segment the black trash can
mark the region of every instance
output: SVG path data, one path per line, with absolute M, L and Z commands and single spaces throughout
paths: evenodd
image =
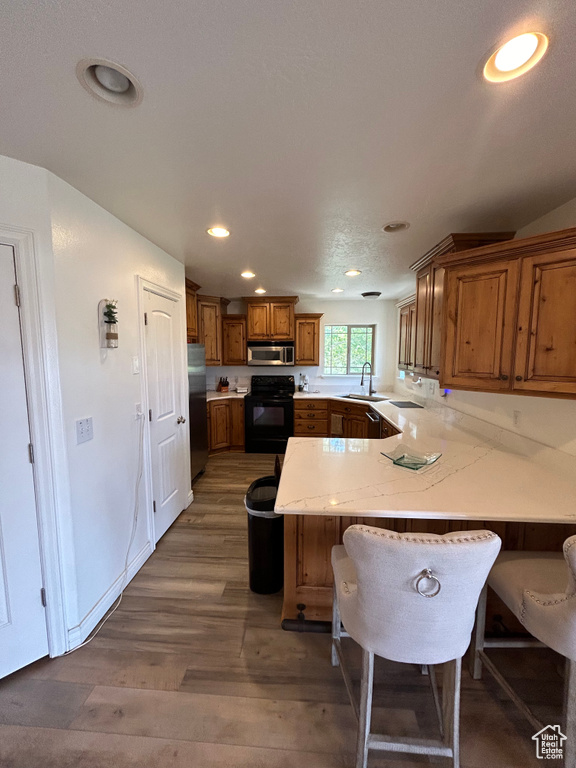
M 281 590 L 283 586 L 284 538 L 284 520 L 282 515 L 275 515 L 274 508 L 278 486 L 277 476 L 267 476 L 258 479 L 251 484 L 246 494 L 245 501 L 248 517 L 249 571 L 249 584 L 251 591 L 260 594 L 272 594 Z

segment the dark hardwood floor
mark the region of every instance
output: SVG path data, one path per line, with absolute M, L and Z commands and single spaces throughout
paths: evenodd
M 120 607 L 89 645 L 64 658 L 42 660 L 0 682 L 0 767 L 5 768 L 340 768 L 353 765 L 355 723 L 339 671 L 330 667 L 329 636 L 283 632 L 280 628 L 281 595 L 257 596 L 248 590 L 246 515 L 242 499 L 251 480 L 273 471 L 274 457 L 250 454 L 223 454 L 210 459 L 206 473 L 195 485 L 195 500 L 160 541 L 158 548 L 127 588 Z M 488 680 L 475 682 L 464 672 L 462 702 L 462 768 L 528 768 L 542 764 L 535 757 L 532 730 Z M 426 679 L 416 669 L 378 660 L 374 725 L 397 735 L 436 735 L 434 710 Z M 556 656 L 544 650 L 506 656 L 514 682 L 533 703 L 552 706 L 541 714 L 558 722 L 557 701 L 561 687 Z M 373 754 L 368 765 L 375 767 L 415 768 L 433 761 Z M 344 642 L 357 669 L 358 655 L 350 640 Z

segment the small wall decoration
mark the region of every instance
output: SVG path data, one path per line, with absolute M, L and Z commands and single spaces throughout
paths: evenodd
M 118 327 L 117 308 L 118 300 L 114 299 L 104 299 L 99 302 L 98 312 L 99 316 L 100 340 L 100 344 L 101 348 L 118 348 Z

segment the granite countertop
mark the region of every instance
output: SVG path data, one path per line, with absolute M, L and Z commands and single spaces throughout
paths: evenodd
M 206 397 L 207 401 L 219 399 L 243 399 L 245 396 L 245 392 L 244 394 L 240 394 L 235 391 L 222 392 L 212 391 L 210 390 L 206 392 Z
M 383 440 L 304 437 L 289 439 L 276 505 L 276 512 L 288 514 L 339 515 L 412 518 L 576 523 L 576 457 L 541 444 L 440 405 L 433 408 L 401 410 L 386 401 L 368 404 L 403 433 Z M 416 472 L 396 466 L 380 453 L 402 442 L 417 451 L 443 453 L 437 462 Z M 300 393 L 296 396 L 309 396 L 355 402 L 325 394 Z M 407 399 L 395 393 L 382 393 L 395 400 Z

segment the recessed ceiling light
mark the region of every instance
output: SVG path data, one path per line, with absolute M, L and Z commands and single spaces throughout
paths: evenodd
M 244 278 L 248 279 L 253 278 L 255 277 L 255 273 L 252 272 L 247 270 L 247 271 L 242 272 L 241 275 Z
M 213 237 L 222 238 L 228 237 L 230 235 L 230 231 L 225 228 L 216 226 L 211 228 L 207 229 L 207 233 Z
M 344 273 L 345 275 L 350 277 L 357 276 L 361 274 L 361 271 L 356 269 L 350 269 Z
M 136 106 L 142 101 L 143 93 L 141 86 L 133 74 L 119 64 L 107 60 L 90 58 L 81 60 L 76 67 L 76 74 L 81 85 L 90 93 L 98 99 L 117 106 Z
M 335 288 L 330 292 L 337 293 L 343 292 L 344 289 L 339 288 Z
M 260 288 L 256 289 L 255 288 L 255 293 L 260 294 L 264 294 L 266 293 L 266 289 Z
M 395 233 L 407 230 L 410 226 L 409 222 L 405 221 L 392 221 L 383 226 L 382 230 L 387 233 Z
M 548 37 L 540 32 L 531 32 L 519 35 L 508 41 L 494 52 L 487 61 L 483 70 L 484 77 L 491 82 L 504 82 L 520 76 L 534 67 L 544 55 L 548 46 Z

